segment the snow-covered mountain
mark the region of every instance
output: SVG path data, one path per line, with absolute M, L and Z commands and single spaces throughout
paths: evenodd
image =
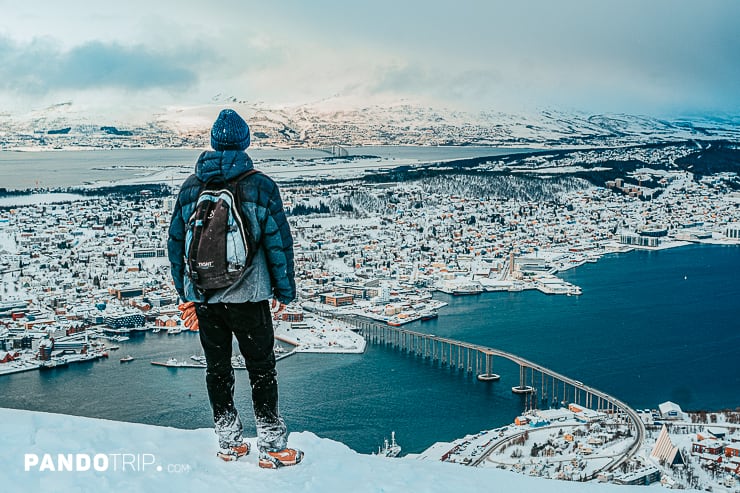
M 103 115 L 96 115 L 67 102 L 21 115 L 0 114 L 0 148 L 12 148 L 35 143 L 44 146 L 97 145 L 95 139 L 102 138 L 102 142 L 115 138 L 116 146 L 206 146 L 209 129 L 220 109 L 232 106 L 251 124 L 255 145 L 267 146 L 390 145 L 482 145 L 532 147 L 614 146 L 696 139 L 740 139 L 740 116 L 722 117 L 700 117 L 669 120 L 637 115 L 617 114 L 592 115 L 552 110 L 523 114 L 514 114 L 491 111 L 468 112 L 436 108 L 405 101 L 364 106 L 356 103 L 345 105 L 332 101 L 293 106 L 273 107 L 260 103 L 245 102 L 234 98 L 221 98 L 206 105 L 183 107 L 169 107 L 135 118 L 115 120 Z M 131 132 L 130 136 L 111 133 L 111 127 Z M 91 144 L 85 144 L 86 137 L 95 141 Z
M 306 452 L 303 464 L 275 471 L 259 469 L 255 452 L 236 462 L 224 463 L 215 457 L 216 438 L 211 429 L 188 430 L 0 408 L 0 420 L 3 424 L 3 445 L 0 449 L 0 461 L 3 465 L 2 490 L 8 492 L 50 491 L 69 492 L 104 492 L 115 491 L 200 493 L 213 491 L 286 492 L 470 492 L 625 493 L 643 491 L 645 487 L 546 480 L 489 468 L 475 468 L 410 458 L 390 459 L 356 453 L 343 444 L 319 437 L 309 432 L 291 433 L 290 443 Z
M 199 130 L 206 131 L 217 113 L 217 108 L 230 106 L 244 114 L 259 137 L 275 143 L 306 145 L 324 145 L 341 144 L 348 145 L 381 144 L 462 145 L 571 146 L 575 145 L 604 146 L 691 139 L 724 138 L 735 139 L 740 137 L 740 118 L 703 118 L 668 120 L 625 114 L 589 115 L 550 110 L 520 115 L 488 111 L 474 113 L 441 109 L 404 102 L 393 104 L 342 108 L 321 103 L 291 107 L 273 108 L 245 103 L 234 102 L 226 105 L 183 108 L 161 114 L 157 123 L 179 132 Z

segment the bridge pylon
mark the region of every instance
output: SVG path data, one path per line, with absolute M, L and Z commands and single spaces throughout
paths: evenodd
M 526 385 L 526 374 L 525 376 L 526 371 L 524 365 L 520 365 L 520 382 L 518 386 L 512 387 L 512 392 L 516 394 L 527 394 L 531 393 L 535 391 L 534 387 L 530 386 L 531 385 Z
M 493 361 L 493 354 L 486 352 L 485 355 L 485 372 L 476 376 L 479 381 L 488 382 L 496 381 L 500 380 L 500 375 L 496 374 L 492 372 Z

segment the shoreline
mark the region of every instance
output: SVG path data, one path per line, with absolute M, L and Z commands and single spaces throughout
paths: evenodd
M 467 159 L 499 159 L 522 154 L 543 152 L 547 150 L 530 147 L 513 147 L 480 145 L 440 146 L 408 145 L 367 145 L 363 146 L 347 146 L 357 152 L 368 152 L 379 151 L 379 155 L 369 154 L 351 155 L 345 158 L 335 157 L 318 147 L 251 147 L 247 152 L 261 169 L 284 180 L 324 179 L 329 176 L 343 180 L 362 179 L 367 172 L 376 173 L 404 167 L 428 166 L 432 163 L 441 164 Z M 78 181 L 68 186 L 29 185 L 8 187 L 7 182 L 1 190 L 25 193 L 41 188 L 47 191 L 65 191 L 69 189 L 91 189 L 125 185 L 159 185 L 171 183 L 174 179 L 179 184 L 190 174 L 198 153 L 209 149 L 201 147 L 136 147 L 132 148 L 117 148 L 53 149 L 54 153 L 80 153 L 89 158 L 97 153 L 102 156 L 107 153 L 108 163 L 90 163 L 90 169 L 75 170 L 80 176 Z M 132 168 L 148 171 L 145 176 L 128 175 L 111 180 L 103 176 L 93 182 L 84 182 L 86 171 L 119 172 Z M 160 164 L 132 165 L 125 160 L 125 153 L 161 153 Z M 2 158 L 2 152 L 14 152 L 19 156 L 45 156 L 47 151 L 40 150 L 8 151 L 0 150 L 0 171 L 6 163 Z M 405 155 L 410 150 L 432 153 L 428 156 L 410 157 Z M 118 161 L 111 154 L 119 153 L 123 155 Z M 190 155 L 187 161 L 182 160 L 179 155 Z M 325 161 L 330 164 L 325 167 L 316 165 Z M 41 171 L 57 173 L 57 168 Z M 337 165 L 346 161 L 345 167 Z M 295 157 L 291 153 L 302 154 Z

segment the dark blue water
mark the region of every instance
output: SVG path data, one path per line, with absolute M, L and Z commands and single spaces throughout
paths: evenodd
M 636 252 L 609 256 L 564 274 L 564 278 L 584 288 L 581 297 L 547 296 L 538 292 L 491 293 L 473 297 L 442 297 L 450 303 L 435 321 L 412 324 L 411 328 L 503 349 L 520 355 L 610 393 L 636 407 L 651 407 L 670 399 L 687 409 L 740 407 L 740 247 L 702 246 L 655 252 Z M 518 369 L 508 362 L 495 359 L 495 371 L 503 376 L 499 383 L 482 383 L 469 376 L 382 346 L 370 346 L 364 355 L 297 355 L 278 362 L 281 408 L 292 430 L 309 430 L 321 436 L 339 440 L 361 452 L 372 452 L 393 429 L 405 452 L 419 452 L 436 441 L 444 441 L 511 422 L 522 409 L 523 400 L 511 394 L 510 387 L 518 383 Z M 188 428 L 212 426 L 202 370 L 153 367 L 149 361 L 173 356 L 184 358 L 199 351 L 198 335 L 186 333 L 176 336 L 149 334 L 128 341 L 111 359 L 48 372 L 29 372 L 0 378 L 0 405 L 5 406 Z M 243 412 L 247 433 L 254 433 L 246 373 L 237 371 L 237 404 Z M 128 352 L 138 359 L 121 365 L 117 358 Z

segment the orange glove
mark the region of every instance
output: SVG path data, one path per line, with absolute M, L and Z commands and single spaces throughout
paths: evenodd
M 191 331 L 199 331 L 199 325 L 195 308 L 195 303 L 191 301 L 191 302 L 182 303 L 177 307 L 182 312 L 180 318 L 184 321 L 184 325 Z
M 273 320 L 278 320 L 280 317 L 282 313 L 286 308 L 285 304 L 277 301 L 277 299 L 273 298 L 272 300 L 271 307 L 271 311 L 273 311 Z

